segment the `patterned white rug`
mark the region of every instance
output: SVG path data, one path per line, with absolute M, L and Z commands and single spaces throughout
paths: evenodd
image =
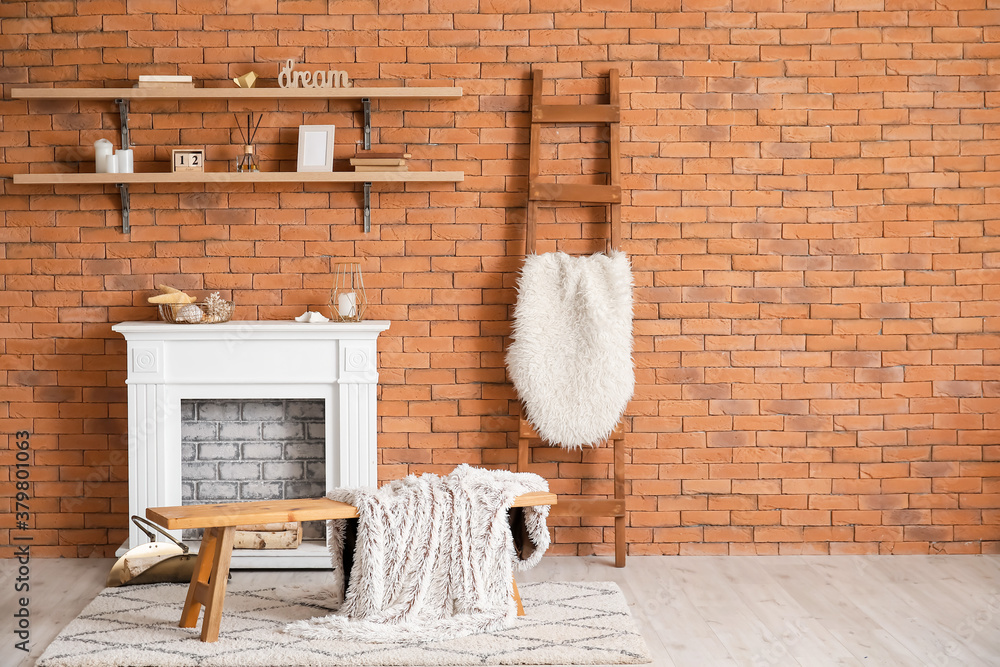
M 281 599 L 274 588 L 250 588 L 231 585 L 227 591 L 218 643 L 199 642 L 199 630 L 176 627 L 187 589 L 186 584 L 157 584 L 106 589 L 73 620 L 47 649 L 36 665 L 40 667 L 184 666 L 241 667 L 368 665 L 597 665 L 650 663 L 649 653 L 618 586 L 610 582 L 547 582 L 523 584 L 519 587 L 527 616 L 519 618 L 512 629 L 439 642 L 384 644 L 303 639 L 281 631 L 288 622 L 329 613 L 326 609 Z

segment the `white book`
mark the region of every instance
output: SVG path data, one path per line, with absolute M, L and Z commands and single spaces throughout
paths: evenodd
M 193 82 L 192 76 L 188 75 L 139 75 L 139 82 Z
M 166 88 L 187 89 L 191 89 L 195 88 L 195 84 L 192 82 L 157 82 L 141 81 L 133 86 L 137 88 Z

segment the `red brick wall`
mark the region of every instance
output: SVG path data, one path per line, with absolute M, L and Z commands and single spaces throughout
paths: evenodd
M 628 412 L 630 553 L 876 553 L 997 552 L 1000 545 L 1000 334 L 1000 109 L 1000 15 L 993 0 L 565 0 L 90 0 L 0 3 L 0 174 L 91 168 L 89 147 L 100 135 L 119 142 L 113 104 L 10 100 L 16 85 L 127 86 L 141 73 L 182 73 L 217 83 L 255 68 L 273 86 L 279 60 L 295 57 L 308 68 L 343 67 L 357 83 L 451 82 L 466 90 L 459 101 L 377 103 L 375 140 L 411 150 L 419 168 L 462 169 L 468 175 L 461 185 L 375 185 L 373 232 L 361 233 L 358 188 L 336 185 L 134 186 L 131 236 L 120 234 L 117 190 L 80 186 L 15 186 L 3 179 L 0 319 L 5 430 L 31 432 L 33 541 L 36 555 L 106 555 L 123 540 L 126 510 L 124 346 L 111 323 L 154 316 L 145 299 L 158 282 L 234 294 L 242 319 L 288 317 L 325 302 L 329 255 L 365 256 L 374 317 L 395 322 L 381 343 L 380 477 L 449 469 L 460 462 L 506 466 L 515 460 L 516 401 L 502 363 L 523 244 L 529 68 L 544 64 L 550 78 L 546 92 L 570 101 L 598 101 L 610 63 L 622 68 L 625 244 L 635 268 L 637 392 Z M 131 117 L 139 169 L 164 169 L 171 145 L 205 145 L 212 168 L 225 170 L 239 143 L 230 111 L 264 111 L 259 141 L 267 169 L 294 169 L 296 124 L 336 123 L 339 159 L 349 157 L 361 135 L 354 103 L 300 102 L 134 102 Z M 607 167 L 593 133 L 570 128 L 547 133 L 546 170 L 581 178 Z M 588 253 L 599 247 L 601 211 L 561 207 L 547 214 L 542 248 Z M 608 492 L 606 448 L 583 458 L 544 451 L 560 491 Z M 557 553 L 609 552 L 609 522 L 569 522 L 556 528 Z M 0 530 L 5 544 L 15 517 L 4 514 Z M 13 435 L 1 460 L 14 463 Z

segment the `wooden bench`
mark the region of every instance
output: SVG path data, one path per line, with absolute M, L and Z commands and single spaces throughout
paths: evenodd
M 205 530 L 178 627 L 196 628 L 200 609 L 206 607 L 200 636 L 203 642 L 217 642 L 233 546 L 234 533 L 237 525 L 358 518 L 355 506 L 325 498 L 320 498 L 147 508 L 146 518 L 170 530 L 201 528 Z M 513 507 L 521 507 L 556 504 L 556 495 L 548 492 L 532 492 L 516 497 Z M 524 615 L 522 603 L 514 581 L 514 595 L 519 615 Z

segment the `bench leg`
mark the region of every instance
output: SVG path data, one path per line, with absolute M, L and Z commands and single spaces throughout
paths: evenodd
M 235 526 L 206 528 L 178 627 L 196 627 L 200 608 L 205 606 L 205 613 L 202 627 L 201 642 L 215 642 L 218 638 L 222 611 L 232 552 Z
M 513 597 L 516 603 L 518 616 L 526 616 L 525 612 L 523 608 L 522 602 L 516 582 L 516 578 L 512 578 L 513 590 Z
M 189 628 L 196 627 L 198 617 L 202 604 L 199 600 L 201 596 L 198 592 L 200 587 L 209 583 L 209 576 L 214 564 L 215 548 L 217 541 L 215 529 L 210 528 L 205 530 L 182 612 L 179 627 Z

